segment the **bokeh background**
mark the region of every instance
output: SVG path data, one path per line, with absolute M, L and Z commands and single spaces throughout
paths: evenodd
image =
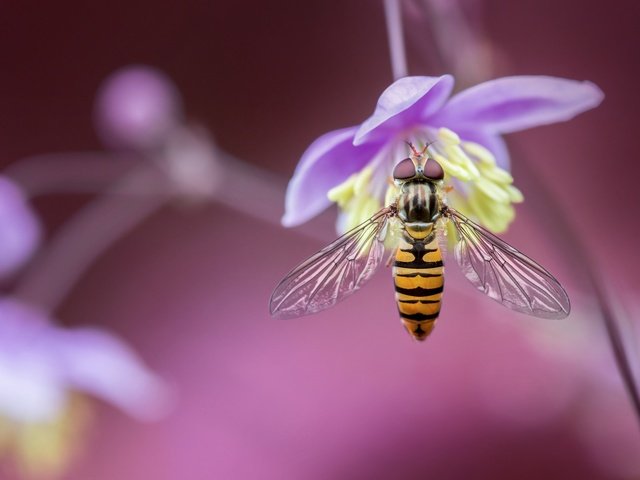
M 380 273 L 366 290 L 332 310 L 307 319 L 282 323 L 268 318 L 267 301 L 273 287 L 290 268 L 332 236 L 333 211 L 293 231 L 278 226 L 286 182 L 306 146 L 323 132 L 359 123 L 370 114 L 381 91 L 392 81 L 382 2 L 373 0 L 282 2 L 232 1 L 163 3 L 138 0 L 126 2 L 2 2 L 0 27 L 0 163 L 4 168 L 33 155 L 72 152 L 109 152 L 94 129 L 94 102 L 101 83 L 117 69 L 134 64 L 152 65 L 172 79 L 181 95 L 189 123 L 207 130 L 221 150 L 253 167 L 219 186 L 213 199 L 194 203 L 172 202 L 148 218 L 101 255 L 54 313 L 64 326 L 97 325 L 123 338 L 177 392 L 174 410 L 158 422 L 140 423 L 100 400 L 91 400 L 94 413 L 78 454 L 63 479 L 199 479 L 550 478 L 621 479 L 640 477 L 640 430 L 615 368 L 589 287 L 565 228 L 568 224 L 583 238 L 595 267 L 631 319 L 638 314 L 639 164 L 637 160 L 638 65 L 638 1 L 471 0 L 460 3 L 482 38 L 490 63 L 489 75 L 543 74 L 592 81 L 606 93 L 605 103 L 570 122 L 510 135 L 514 177 L 527 199 L 506 238 L 557 273 L 573 298 L 576 312 L 560 326 L 506 312 L 474 292 L 452 267 L 443 315 L 433 336 L 424 344 L 414 344 L 398 323 L 389 275 Z M 438 17 L 425 18 L 415 3 L 405 5 L 410 73 L 436 76 L 453 67 L 431 36 Z M 50 239 L 97 197 L 93 194 L 59 193 L 34 199 Z M 268 182 L 258 199 L 252 184 Z M 624 330 L 632 344 L 635 329 Z M 447 2 L 431 2 L 445 11 Z M 6 479 L 17 475 L 7 466 Z

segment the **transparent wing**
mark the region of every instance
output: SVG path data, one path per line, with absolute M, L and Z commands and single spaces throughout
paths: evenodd
M 453 209 L 447 208 L 444 214 L 454 223 L 459 239 L 454 251 L 456 259 L 466 277 L 483 293 L 511 309 L 537 317 L 559 319 L 564 318 L 570 313 L 570 301 L 565 291 L 558 281 L 540 265 L 510 245 Z
M 270 311 L 272 316 L 279 318 L 293 318 L 318 312 L 334 305 L 353 293 L 372 277 L 380 264 L 384 254 L 384 241 L 387 231 L 388 219 L 394 215 L 392 208 L 383 208 L 368 220 L 343 235 L 298 266 L 285 277 L 276 288 L 270 299 Z

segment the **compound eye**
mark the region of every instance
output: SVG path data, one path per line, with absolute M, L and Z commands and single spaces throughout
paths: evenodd
M 395 167 L 393 171 L 393 176 L 395 180 L 406 180 L 412 178 L 416 175 L 416 171 L 415 166 L 413 162 L 410 158 L 406 158 L 398 163 Z
M 424 167 L 424 173 L 423 171 L 425 177 L 434 180 L 442 180 L 444 177 L 444 171 L 441 165 L 435 160 L 431 158 L 428 158 L 426 163 Z

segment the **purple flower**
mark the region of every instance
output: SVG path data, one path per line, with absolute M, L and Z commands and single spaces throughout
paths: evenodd
M 82 442 L 82 438 L 88 419 L 88 403 L 82 394 L 88 394 L 99 398 L 140 419 L 153 419 L 165 413 L 170 403 L 170 394 L 163 382 L 146 368 L 131 350 L 114 336 L 94 328 L 65 329 L 55 326 L 44 312 L 11 298 L 2 298 L 0 302 L 0 431 L 2 435 L 1 447 L 11 452 L 17 468 L 25 477 L 56 478 L 65 470 Z
M 63 411 L 72 392 L 86 393 L 105 400 L 135 417 L 144 419 L 156 417 L 166 406 L 168 392 L 159 378 L 148 370 L 128 347 L 115 337 L 99 329 L 89 328 L 63 329 L 52 324 L 46 314 L 35 308 L 13 299 L 0 299 L 0 414 L 17 422 L 36 423 L 52 421 Z
M 29 260 L 38 246 L 41 238 L 41 228 L 40 223 L 27 201 L 26 197 L 20 188 L 13 182 L 6 177 L 0 175 L 0 277 L 4 278 L 15 272 Z
M 406 140 L 420 145 L 435 140 L 428 152 L 441 163 L 446 173 L 445 182 L 454 187 L 450 203 L 495 231 L 504 230 L 515 215 L 511 203 L 522 201 L 522 194 L 512 185 L 513 179 L 509 173 L 509 156 L 501 134 L 570 119 L 582 112 L 598 105 L 603 100 L 603 93 L 593 83 L 541 76 L 505 77 L 480 84 L 450 97 L 454 81 L 451 75 L 438 77 L 407 77 L 398 79 L 380 95 L 374 114 L 359 125 L 327 133 L 316 140 L 303 154 L 287 190 L 285 214 L 282 221 L 285 226 L 299 225 L 325 209 L 333 199 L 342 209 L 338 228 L 343 230 L 360 222 L 382 206 L 383 200 L 391 193 L 388 179 L 395 164 L 407 155 Z

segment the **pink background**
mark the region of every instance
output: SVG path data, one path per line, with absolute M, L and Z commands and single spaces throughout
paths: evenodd
M 536 330 L 540 320 L 519 317 L 480 297 L 450 268 L 444 313 L 434 334 L 425 344 L 413 344 L 398 322 L 388 273 L 377 276 L 367 290 L 327 313 L 290 323 L 268 318 L 267 299 L 280 276 L 322 244 L 219 205 L 189 210 L 168 207 L 144 223 L 97 262 L 58 313 L 65 325 L 101 324 L 122 336 L 181 393 L 175 413 L 155 424 L 140 424 L 101 404 L 85 450 L 68 477 L 75 479 L 278 478 L 306 479 L 467 478 L 626 478 L 624 468 L 640 444 L 630 411 L 607 353 L 596 374 L 535 349 L 522 332 Z M 207 127 L 223 150 L 288 178 L 305 147 L 321 133 L 361 122 L 372 110 L 378 95 L 391 81 L 382 2 L 313 0 L 304 2 L 120 2 L 6 3 L 2 6 L 0 97 L 0 161 L 3 166 L 32 154 L 102 149 L 91 124 L 93 100 L 99 83 L 116 68 L 133 63 L 151 64 L 167 73 L 181 90 L 189 117 Z M 574 299 L 588 311 L 588 294 L 563 233 L 548 232 L 548 199 L 538 198 L 517 157 L 522 155 L 540 174 L 581 233 L 606 281 L 633 304 L 639 286 L 637 240 L 640 231 L 637 147 L 638 67 L 637 1 L 485 1 L 485 31 L 501 52 L 500 75 L 543 74 L 593 81 L 607 94 L 602 106 L 567 123 L 511 135 L 513 172 L 527 200 L 507 238 L 557 273 Z M 51 232 L 91 198 L 83 196 L 50 196 L 36 202 Z M 421 57 L 426 46 L 408 42 L 412 74 L 438 74 Z M 598 432 L 598 422 L 615 417 L 628 428 Z M 587 320 L 574 315 L 569 320 L 568 336 Z M 332 213 L 307 228 L 317 230 L 330 221 Z M 618 403 L 596 401 L 603 390 Z M 595 424 L 596 434 L 586 441 L 583 432 Z M 602 461 L 593 451 L 614 451 Z M 279 199 L 270 206 L 278 213 L 284 208 Z

